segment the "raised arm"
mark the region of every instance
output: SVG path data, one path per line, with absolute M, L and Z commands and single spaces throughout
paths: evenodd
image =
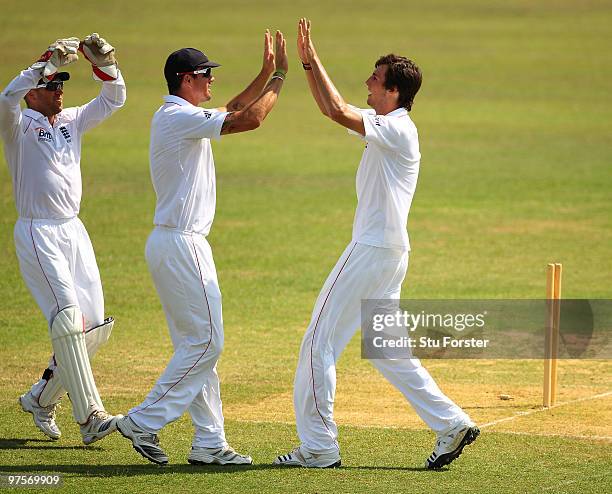
M 263 61 L 261 70 L 254 80 L 238 95 L 229 101 L 225 107 L 219 108 L 220 111 L 229 111 L 231 112 L 241 110 L 250 104 L 260 96 L 269 78 L 273 73 L 275 69 L 275 61 L 272 40 L 272 36 L 268 30 L 266 30 L 264 41 Z
M 307 80 L 311 93 L 317 104 L 320 110 L 325 116 L 329 116 L 320 96 L 312 70 L 312 66 L 306 50 L 305 41 L 305 35 L 306 25 L 310 26 L 310 22 L 303 18 L 298 22 L 297 45 L 298 55 L 299 55 Z
M 102 81 L 102 87 L 99 95 L 87 104 L 76 108 L 77 127 L 83 132 L 92 128 L 107 118 L 115 111 L 123 106 L 126 100 L 126 87 L 115 57 L 115 48 L 96 33 L 92 33 L 80 43 L 80 50 L 91 64 L 94 81 Z
M 20 101 L 31 89 L 35 88 L 38 81 L 42 75 L 42 69 L 36 69 L 28 68 L 20 73 L 16 78 L 12 80 L 9 84 L 0 94 L 0 133 L 3 139 L 7 141 L 15 138 L 18 132 L 22 117 L 21 112 Z
M 276 31 L 276 52 L 274 56 L 275 67 L 276 71 L 259 96 L 251 103 L 243 109 L 230 113 L 226 117 L 222 127 L 221 134 L 223 135 L 248 131 L 253 130 L 260 126 L 263 121 L 273 108 L 278 98 L 288 67 L 286 48 L 286 43 L 283 35 L 280 31 Z
M 5 140 L 13 139 L 17 134 L 21 118 L 21 111 L 20 102 L 29 91 L 37 86 L 38 81 L 42 78 L 46 81 L 51 80 L 59 68 L 78 60 L 77 50 L 79 42 L 77 38 L 62 38 L 51 44 L 38 60 L 27 69 L 21 72 L 0 94 L 0 133 Z
M 361 113 L 354 110 L 347 104 L 338 91 L 329 77 L 318 56 L 311 38 L 310 23 L 307 19 L 300 19 L 298 27 L 298 38 L 303 38 L 298 41 L 298 45 L 302 43 L 305 62 L 311 69 L 306 71 L 309 84 L 312 93 L 323 114 L 327 116 L 336 122 L 362 135 L 365 135 L 365 129 Z

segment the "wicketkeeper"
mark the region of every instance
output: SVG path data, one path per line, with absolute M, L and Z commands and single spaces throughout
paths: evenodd
M 83 134 L 107 118 L 124 104 L 126 97 L 125 85 L 114 56 L 114 48 L 94 32 L 82 41 L 75 37 L 59 39 L 48 47 L 40 59 L 13 79 L 0 95 L 0 131 L 4 144 L 4 151 L 12 178 L 18 217 L 13 233 L 21 272 L 26 284 L 47 320 L 54 353 L 41 379 L 18 399 L 23 410 L 32 414 L 36 426 L 51 439 L 59 439 L 61 433 L 55 421 L 56 407 L 67 390 L 72 403 L 73 415 L 80 427 L 84 444 L 91 444 L 116 430 L 116 418 L 106 412 L 98 393 L 89 361 L 100 345 L 108 340 L 113 326 L 113 318 L 105 319 L 102 286 L 91 242 L 84 226 L 78 217 L 82 191 L 80 160 Z M 102 82 L 102 89 L 97 97 L 83 106 L 63 109 L 63 89 L 71 74 L 59 70 L 78 60 L 79 50 L 92 65 L 94 79 Z M 21 110 L 20 99 L 25 99 L 27 109 Z

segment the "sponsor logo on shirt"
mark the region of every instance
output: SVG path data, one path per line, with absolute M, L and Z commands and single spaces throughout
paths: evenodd
M 53 137 L 51 133 L 44 128 L 42 127 L 38 127 L 34 129 L 34 130 L 37 135 L 38 138 L 38 142 L 51 142 L 53 141 Z
M 65 126 L 60 126 L 59 129 L 66 141 L 69 143 L 71 142 L 71 136 L 68 130 Z
M 204 110 L 203 113 L 205 115 L 206 119 L 210 119 L 212 115 L 212 113 Z
M 380 116 L 376 116 L 375 115 L 374 120 L 376 126 L 381 126 L 381 121 L 379 117 Z

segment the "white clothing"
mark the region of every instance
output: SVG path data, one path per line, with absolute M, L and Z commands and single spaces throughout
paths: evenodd
M 75 305 L 79 307 L 84 316 L 86 330 L 103 323 L 104 317 L 104 301 L 100 276 L 91 242 L 87 232 L 79 218 L 56 220 L 36 220 L 19 218 L 14 229 L 14 239 L 21 272 L 24 280 L 50 326 L 57 313 L 69 306 Z
M 167 424 L 177 419 L 186 411 L 190 413 L 195 429 L 193 446 L 214 448 L 226 446 L 219 379 L 216 370 L 216 364 L 221 353 L 224 341 L 220 291 L 211 249 L 205 238 L 201 235 L 156 227 L 149 237 L 146 247 L 146 259 L 164 310 L 175 352 L 165 370 L 143 402 L 129 411 L 130 418 L 142 429 L 155 434 Z
M 221 127 L 227 113 L 201 109 L 176 96 L 166 96 L 164 105 L 156 112 L 152 120 L 150 154 L 151 175 L 157 198 L 154 229 L 147 242 L 146 251 L 147 262 L 163 307 L 175 351 L 165 370 L 142 404 L 130 410 L 129 417 L 142 429 L 154 434 L 188 410 L 195 428 L 193 446 L 214 448 L 226 446 L 219 383 L 216 366 L 223 347 L 223 329 L 221 295 L 211 250 L 205 236 L 210 230 L 214 217 L 216 196 L 214 163 L 209 139 L 220 137 Z
M 336 380 L 336 363 L 345 347 L 360 326 L 362 314 L 361 300 L 380 300 L 386 311 L 400 297 L 401 285 L 406 273 L 410 246 L 406 226 L 409 210 L 416 186 L 420 159 L 417 130 L 405 109 L 399 108 L 386 115 L 376 115 L 373 110 L 354 109 L 363 115 L 366 145 L 357 174 L 356 181 L 358 200 L 353 229 L 353 238 L 327 279 L 316 301 L 311 320 L 302 341 L 294 385 L 294 401 L 297 429 L 303 449 L 312 453 L 330 453 L 339 449 L 337 441 L 338 433 L 333 417 Z M 378 359 L 370 361 L 407 399 L 421 418 L 433 431 L 440 432 L 466 419 L 467 415 L 444 395 L 417 358 L 400 359 Z
M 170 95 L 164 98 L 165 102 L 154 115 L 151 126 L 150 158 L 151 176 L 157 199 L 154 224 L 176 229 L 208 235 L 214 218 L 216 202 L 216 190 L 215 171 L 210 139 L 219 139 L 222 125 L 227 113 L 198 107 L 177 96 Z
M 4 141 L 4 152 L 11 173 L 16 204 L 19 217 L 14 230 L 15 245 L 21 272 L 25 282 L 48 322 L 49 327 L 58 312 L 70 305 L 77 305 L 84 316 L 85 331 L 101 324 L 104 319 L 104 302 L 101 281 L 91 241 L 82 223 L 78 218 L 82 188 L 80 164 L 82 137 L 85 132 L 101 122 L 124 104 L 126 96 L 125 86 L 120 73 L 116 81 L 104 82 L 99 96 L 82 106 L 65 109 L 57 115 L 53 127 L 41 113 L 30 109 L 21 110 L 20 101 L 28 91 L 34 88 L 41 77 L 41 70 L 26 69 L 10 83 L 0 95 L 0 134 Z M 43 378 L 33 385 L 31 391 L 37 399 L 51 380 L 57 379 L 52 372 L 57 368 L 53 355 Z M 49 404 L 56 402 L 65 393 L 61 386 L 53 386 L 54 392 Z
M 4 152 L 11 173 L 17 210 L 20 217 L 40 219 L 63 219 L 76 217 L 79 213 L 82 190 L 80 163 L 82 138 L 84 133 L 104 120 L 124 104 L 126 96 L 125 86 L 120 73 L 117 80 L 103 83 L 99 96 L 83 106 L 68 108 L 56 115 L 53 127 L 45 116 L 32 109 L 21 110 L 20 101 L 28 91 L 35 87 L 40 77 L 40 70 L 27 69 L 14 79 L 0 95 L 0 132 L 4 141 Z
M 367 143 L 363 153 L 356 177 L 356 185 L 358 201 L 353 226 L 353 241 L 379 247 L 410 249 L 407 227 L 408 214 L 417 184 L 420 162 L 420 155 L 417 129 L 404 108 L 397 109 L 386 115 L 376 115 L 374 111 L 351 107 L 362 114 L 365 130 L 365 137 L 349 129 L 349 133 L 357 135 Z
M 316 301 L 311 320 L 302 341 L 294 386 L 294 402 L 297 429 L 302 448 L 312 453 L 324 453 L 338 450 L 337 440 L 338 432 L 333 416 L 336 382 L 336 363 L 345 347 L 361 325 L 361 301 L 365 299 L 399 300 L 401 285 L 407 270 L 408 256 L 407 250 L 383 248 L 352 242 L 347 247 L 328 277 Z M 433 430 L 438 432 L 467 417 L 463 411 L 444 395 L 417 358 L 407 359 L 379 359 L 370 361 L 406 398 L 421 418 Z

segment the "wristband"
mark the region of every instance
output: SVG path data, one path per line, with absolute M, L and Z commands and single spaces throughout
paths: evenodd
M 306 63 L 302 62 L 303 69 L 307 71 L 310 70 L 312 70 L 311 64 L 310 63 Z
M 284 81 L 286 76 L 286 72 L 282 70 L 279 69 L 274 72 L 271 78 L 272 79 L 280 79 Z

